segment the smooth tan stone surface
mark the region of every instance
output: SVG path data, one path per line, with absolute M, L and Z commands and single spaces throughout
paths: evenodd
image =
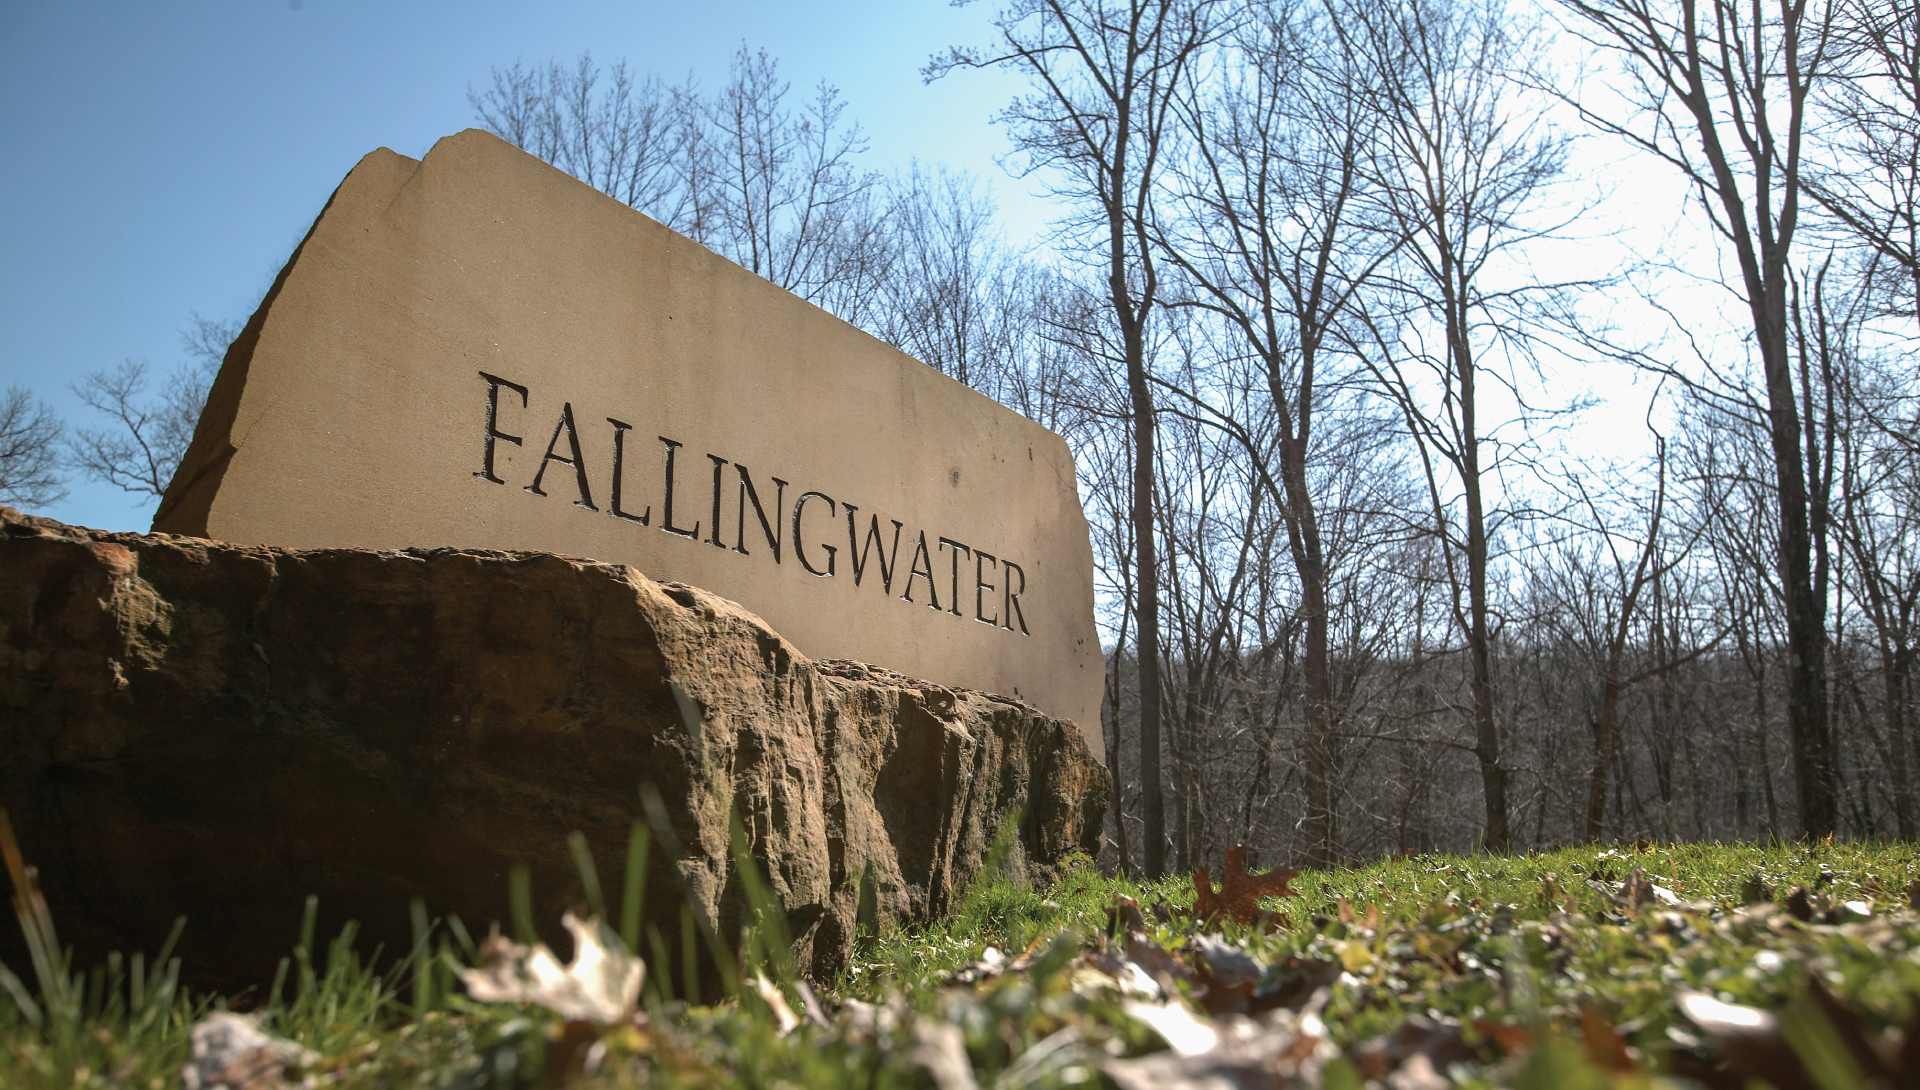
M 1069 449 L 1057 435 L 488 134 L 472 130 L 439 141 L 422 161 L 378 149 L 349 173 L 227 356 L 192 445 L 154 520 L 155 531 L 300 548 L 472 547 L 553 552 L 623 563 L 739 601 L 812 657 L 859 659 L 928 681 L 1010 695 L 1079 725 L 1097 756 L 1103 666 L 1093 619 L 1092 556 Z

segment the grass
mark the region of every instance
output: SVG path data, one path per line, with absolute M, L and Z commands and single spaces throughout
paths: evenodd
M 1920 877 L 1914 845 L 1832 843 L 1765 847 L 1730 845 L 1584 847 L 1525 857 L 1429 856 L 1300 874 L 1265 922 L 1198 921 L 1190 877 L 1149 884 L 1103 875 L 1083 858 L 1046 890 L 988 874 L 943 923 L 866 939 L 853 965 L 818 995 L 831 1023 L 781 1033 L 781 1007 L 803 1008 L 778 915 L 757 883 L 747 883 L 758 922 L 728 961 L 736 971 L 719 1001 L 693 1005 L 673 982 L 649 981 L 641 1017 L 612 1029 L 572 1027 L 535 1004 L 478 1004 L 461 993 L 455 973 L 481 956 L 458 924 L 417 918 L 415 950 L 378 972 L 357 957 L 351 928 L 319 949 L 311 910 L 262 1014 L 262 1027 L 319 1054 L 306 1071 L 320 1085 L 351 1087 L 717 1086 L 955 1087 L 954 1056 L 979 1086 L 1111 1085 L 1126 1063 L 1167 1048 L 1151 1012 L 1088 967 L 1122 949 L 1159 950 L 1200 975 L 1171 981 L 1179 1000 L 1211 1025 L 1241 1024 L 1226 1016 L 1209 1020 L 1207 933 L 1249 956 L 1261 973 L 1253 1002 L 1328 988 L 1318 1012 L 1330 1045 L 1312 1078 L 1349 1087 L 1380 1071 L 1385 1041 L 1454 1025 L 1461 1044 L 1445 1075 L 1466 1086 L 1646 1085 L 1713 1060 L 1712 1044 L 1676 1003 L 1688 989 L 1784 1015 L 1783 1032 L 1802 1058 L 1821 1052 L 1824 1029 L 1801 1016 L 1816 981 L 1873 1032 L 1908 1025 L 1920 993 L 1920 917 L 1909 906 L 1908 886 Z M 76 972 L 26 896 L 15 900 L 47 959 L 26 978 L 0 977 L 0 1087 L 178 1087 L 193 1023 L 222 1000 L 183 993 L 167 953 Z M 641 937 L 637 907 L 644 891 L 618 882 L 619 912 L 606 913 L 597 876 L 583 875 L 609 945 L 663 949 L 658 933 Z M 1840 1053 L 1807 1067 L 1822 1090 L 1865 1084 Z M 1118 896 L 1139 902 L 1144 931 L 1130 948 L 1108 914 Z M 1613 894 L 1638 871 L 1672 898 L 1622 906 Z M 1596 1051 L 1595 1025 L 1611 1028 L 1622 1048 Z M 682 941 L 720 942 L 691 919 Z M 991 946 L 1013 962 L 1002 971 L 981 964 Z M 645 868 L 646 835 L 637 831 L 633 856 Z M 770 980 L 770 994 L 750 986 L 756 972 Z

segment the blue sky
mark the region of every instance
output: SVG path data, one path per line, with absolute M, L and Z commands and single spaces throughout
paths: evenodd
M 951 44 L 989 42 L 995 0 L 954 7 L 942 0 L 749 0 L 503 3 L 498 0 L 197 0 L 166 3 L 89 0 L 0 0 L 0 211 L 0 386 L 27 385 L 77 425 L 96 422 L 67 389 L 84 374 L 134 357 L 163 373 L 181 360 L 180 332 L 193 312 L 221 320 L 245 319 L 341 178 L 361 156 L 382 145 L 418 157 L 437 139 L 474 124 L 467 90 L 488 85 L 495 65 L 576 58 L 584 50 L 675 82 L 690 74 L 713 87 L 741 44 L 769 50 L 798 91 L 825 80 L 837 86 L 871 141 L 866 165 L 885 172 L 918 160 L 965 169 L 992 182 L 1004 230 L 1016 243 L 1036 240 L 1054 213 L 1031 180 L 1011 178 L 997 163 L 1009 146 L 993 115 L 1024 87 L 1014 73 L 964 71 L 927 86 L 918 74 L 929 57 Z M 1685 254 L 1700 238 L 1672 177 L 1614 144 L 1586 139 L 1577 148 L 1570 183 L 1615 189 L 1602 214 L 1535 256 L 1556 279 L 1576 267 L 1606 267 L 1624 253 L 1664 251 L 1683 268 L 1713 269 L 1711 250 Z M 1545 384 L 1555 398 L 1595 390 L 1607 401 L 1555 440 L 1579 451 L 1642 456 L 1651 383 L 1610 364 L 1574 360 Z M 70 522 L 114 530 L 146 530 L 153 502 L 76 478 L 67 501 L 38 512 Z M 1665 298 L 1710 325 L 1735 308 L 1726 292 L 1682 281 Z M 1600 300 L 1630 325 L 1649 321 L 1627 298 Z
M 973 72 L 923 86 L 918 70 L 945 45 L 987 41 L 992 4 L 950 7 L 940 0 L 708 1 L 703 3 L 413 2 L 402 0 L 196 0 L 190 3 L 13 0 L 0 6 L 0 145 L 9 150 L 0 172 L 0 387 L 25 384 L 75 422 L 90 422 L 66 387 L 86 372 L 141 357 L 163 372 L 181 358 L 179 332 L 193 311 L 220 320 L 246 317 L 338 182 L 361 156 L 382 145 L 418 157 L 437 139 L 474 123 L 466 91 L 487 84 L 494 65 L 574 58 L 583 50 L 676 80 L 690 72 L 711 86 L 724 78 L 729 58 L 742 42 L 775 55 L 798 90 L 825 79 L 836 85 L 870 137 L 869 166 L 887 171 L 918 157 L 992 178 L 1009 236 L 1028 239 L 1044 227 L 1048 208 L 995 164 L 1008 147 L 992 116 L 1020 87 L 1011 75 Z M 111 487 L 75 481 L 68 501 L 40 512 L 69 522 L 116 530 L 146 530 L 152 507 Z

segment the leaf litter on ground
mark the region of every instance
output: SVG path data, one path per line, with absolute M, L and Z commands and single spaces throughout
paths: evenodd
M 1174 1090 L 1205 1087 L 1740 1086 L 1755 1078 L 1784 1090 L 1913 1084 L 1920 1075 L 1920 921 L 1912 904 L 1920 888 L 1912 846 L 1827 844 L 1767 847 L 1618 845 L 1519 857 L 1411 857 L 1355 868 L 1252 874 L 1234 853 L 1217 892 L 1207 878 L 1143 884 L 1103 875 L 1082 858 L 1041 892 L 989 870 L 942 924 L 872 936 L 832 986 L 817 990 L 774 956 L 775 941 L 741 934 L 732 987 L 714 1003 L 691 1000 L 627 952 L 638 927 L 607 928 L 599 912 L 567 922 L 575 953 L 567 964 L 538 943 L 470 943 L 456 921 L 420 921 L 415 955 L 377 974 L 353 953 L 351 928 L 315 959 L 310 914 L 288 976 L 294 991 L 245 1016 L 207 1009 L 208 999 L 150 993 L 142 1016 L 165 1031 L 139 1039 L 127 1006 L 69 1017 L 87 976 L 36 957 L 37 988 L 0 988 L 0 1082 L 10 1086 L 188 1085 L 181 1073 L 195 1063 L 200 1086 L 691 1086 L 932 1086 L 940 1088 L 1106 1085 Z M 16 910 L 44 948 L 59 949 L 30 874 L 11 857 Z M 218 1035 L 253 1047 L 251 1067 L 215 1054 Z

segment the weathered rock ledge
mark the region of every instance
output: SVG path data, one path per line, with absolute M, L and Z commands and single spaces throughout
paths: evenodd
M 1009 813 L 1021 812 L 1017 854 L 1033 868 L 1097 846 L 1109 784 L 1075 726 L 1003 697 L 930 685 L 856 663 L 811 661 L 741 606 L 688 586 L 656 582 L 629 567 L 558 555 L 460 550 L 302 551 L 80 529 L 0 507 L 0 796 L 82 965 L 113 947 L 154 949 L 177 914 L 190 918 L 182 949 L 189 978 L 222 989 L 263 983 L 292 944 L 305 896 L 319 895 L 324 933 L 355 917 L 372 943 L 405 949 L 411 897 L 477 926 L 507 917 L 508 870 L 521 861 L 532 867 L 538 916 L 548 923 L 580 895 L 565 836 L 581 830 L 615 891 L 642 782 L 659 789 L 682 847 L 679 860 L 656 847 L 649 875 L 648 915 L 676 949 L 685 889 L 727 930 L 738 918 L 742 894 L 727 853 L 729 814 L 736 810 L 790 917 L 801 967 L 829 973 L 850 950 L 863 877 L 869 875 L 882 919 L 925 922 L 951 906 Z M 21 966 L 19 937 L 0 927 L 0 958 Z

